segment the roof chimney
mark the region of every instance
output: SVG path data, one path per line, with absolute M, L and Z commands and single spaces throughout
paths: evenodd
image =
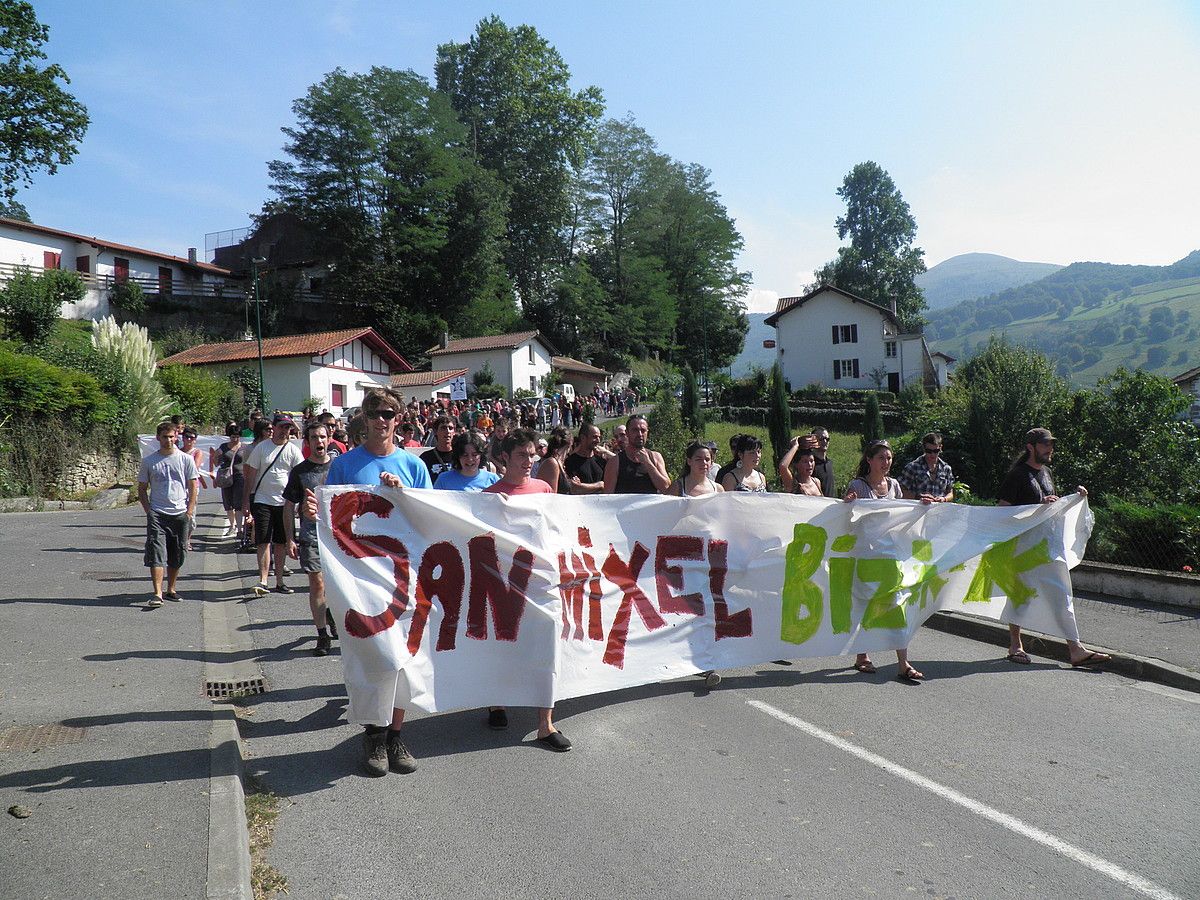
M 197 248 L 188 248 L 188 259 L 189 263 L 193 264 L 197 264 Z
M 897 306 L 897 302 L 894 296 L 889 301 L 890 310 L 893 316 L 898 316 Z
M 447 349 L 449 342 L 449 337 L 448 332 L 444 331 L 442 334 L 441 343 L 441 349 Z

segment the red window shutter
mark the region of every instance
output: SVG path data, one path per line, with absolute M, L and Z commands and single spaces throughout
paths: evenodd
M 853 377 L 857 379 L 860 377 L 859 368 L 859 361 L 856 357 L 853 361 Z
M 76 271 L 80 273 L 86 274 L 90 273 L 90 257 L 87 255 L 81 255 L 76 257 Z
M 119 283 L 123 283 L 127 281 L 129 277 L 129 259 L 118 257 L 114 257 L 114 274 L 115 280 Z
M 43 268 L 48 270 L 53 269 L 59 269 L 62 255 L 51 251 L 44 251 L 43 256 Z
M 834 380 L 838 380 L 840 377 L 840 360 L 833 360 L 833 376 Z
M 839 344 L 839 327 L 836 325 L 832 325 L 832 344 Z
M 343 407 L 345 405 L 344 386 L 335 384 L 331 386 L 331 397 L 332 405 L 339 407 Z

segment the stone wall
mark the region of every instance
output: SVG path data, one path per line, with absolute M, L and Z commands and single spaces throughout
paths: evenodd
M 134 454 L 124 454 L 117 456 L 110 452 L 94 451 L 82 455 L 64 470 L 59 486 L 62 493 L 69 495 L 89 490 L 109 487 L 115 483 L 132 484 L 136 481 L 140 459 Z

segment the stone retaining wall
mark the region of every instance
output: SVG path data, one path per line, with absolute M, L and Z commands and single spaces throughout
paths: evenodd
M 100 488 L 105 488 L 117 483 L 132 484 L 136 479 L 140 461 L 135 454 L 124 454 L 116 456 L 109 452 L 96 451 L 84 454 L 64 471 L 59 486 L 62 493 L 69 495 Z
M 1073 588 L 1121 598 L 1194 608 L 1200 608 L 1200 576 L 1095 562 L 1085 560 L 1071 572 Z

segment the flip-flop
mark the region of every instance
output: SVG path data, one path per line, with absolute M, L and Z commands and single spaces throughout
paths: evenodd
M 1026 651 L 1022 650 L 1007 655 L 1006 659 L 1011 662 L 1021 665 L 1027 665 L 1031 664 L 1031 659 L 1029 655 Z
M 919 682 L 925 679 L 925 675 L 910 665 L 904 670 L 897 673 L 897 680 L 909 683 Z
M 874 674 L 877 670 L 874 664 L 870 661 L 866 661 L 864 662 L 856 662 L 853 667 L 857 671 L 864 674 Z
M 1079 667 L 1087 668 L 1105 663 L 1111 661 L 1111 656 L 1097 652 L 1091 652 L 1078 661 L 1070 663 L 1072 667 L 1081 668 Z

